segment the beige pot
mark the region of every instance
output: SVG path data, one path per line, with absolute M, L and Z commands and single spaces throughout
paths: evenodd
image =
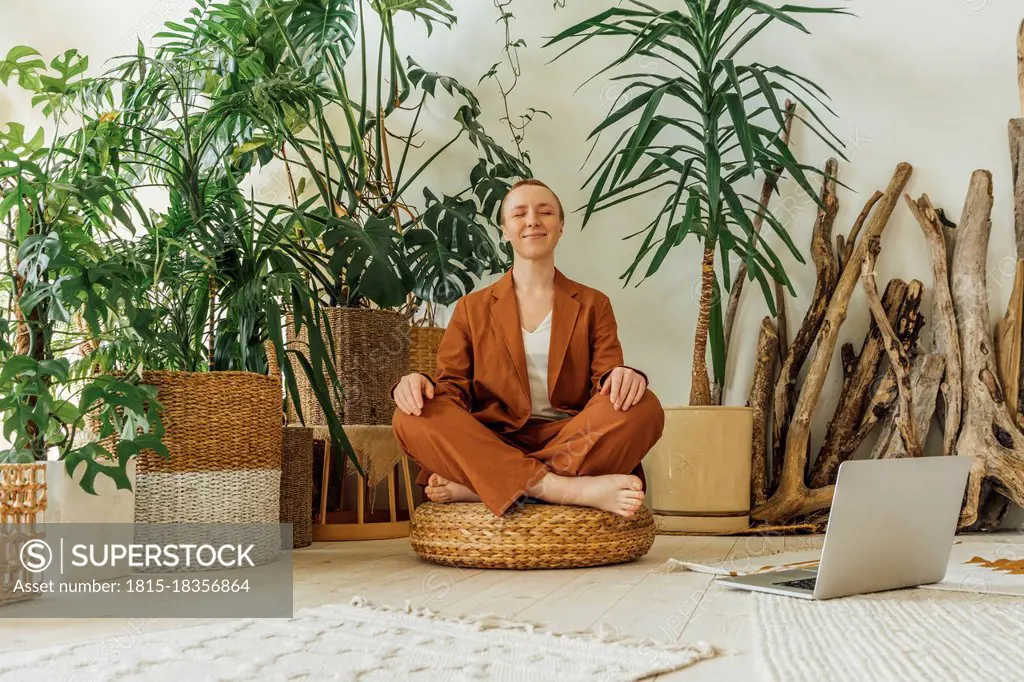
M 659 532 L 722 533 L 743 530 L 749 527 L 751 464 L 752 451 L 753 408 L 729 406 L 665 407 L 665 425 L 663 434 L 644 461 L 650 502 Z

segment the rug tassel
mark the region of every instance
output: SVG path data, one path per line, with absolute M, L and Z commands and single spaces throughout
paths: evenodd
M 352 597 L 351 605 L 375 610 L 391 612 L 402 612 L 431 619 L 472 626 L 477 630 L 502 629 L 520 630 L 529 634 L 537 634 L 553 637 L 596 640 L 607 643 L 628 646 L 648 646 L 655 645 L 666 651 L 679 652 L 689 651 L 693 653 L 696 660 L 710 658 L 721 652 L 703 640 L 689 644 L 657 643 L 651 638 L 641 639 L 619 634 L 614 629 L 603 623 L 598 624 L 596 628 L 562 632 L 556 632 L 540 624 L 513 620 L 493 614 L 485 614 L 465 616 L 449 615 L 442 615 L 426 607 L 416 607 L 411 600 L 406 600 L 402 608 L 371 604 L 364 596 Z

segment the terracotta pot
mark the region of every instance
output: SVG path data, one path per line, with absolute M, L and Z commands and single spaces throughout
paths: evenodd
M 753 408 L 738 406 L 665 407 L 666 420 L 663 434 L 644 461 L 650 500 L 658 531 L 714 534 L 741 530 L 749 528 L 751 462 L 752 454 Z

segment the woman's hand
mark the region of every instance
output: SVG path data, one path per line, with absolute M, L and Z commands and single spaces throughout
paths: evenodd
M 613 369 L 603 383 L 600 393 L 609 395 L 614 409 L 626 411 L 640 400 L 646 390 L 647 384 L 643 376 L 630 368 L 621 366 Z
M 396 405 L 407 415 L 420 415 L 423 405 L 423 398 L 432 399 L 434 395 L 433 384 L 420 373 L 411 373 L 402 377 L 393 394 Z

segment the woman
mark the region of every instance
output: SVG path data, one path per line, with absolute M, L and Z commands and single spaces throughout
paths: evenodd
M 554 252 L 564 228 L 564 213 L 558 197 L 540 180 L 523 180 L 511 188 L 501 205 L 502 236 L 514 248 L 513 268 L 497 282 L 458 300 L 437 353 L 437 368 L 433 378 L 416 372 L 405 376 L 392 387 L 394 432 L 403 449 L 423 468 L 418 481 L 432 502 L 482 501 L 495 515 L 502 515 L 525 495 L 553 503 L 588 506 L 631 517 L 644 501 L 644 481 L 640 461 L 662 434 L 665 413 L 642 372 L 624 365 L 614 317 L 607 295 L 566 278 L 554 265 Z

